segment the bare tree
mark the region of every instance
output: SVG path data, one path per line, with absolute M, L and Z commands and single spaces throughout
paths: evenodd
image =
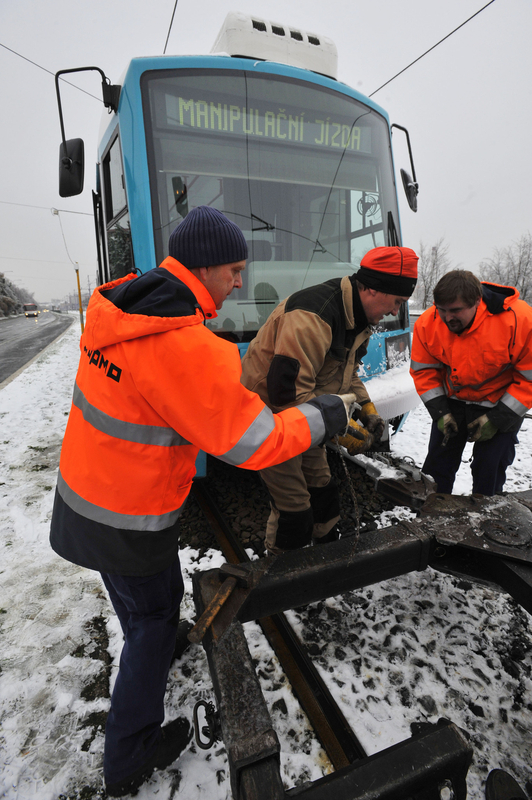
M 451 264 L 448 254 L 449 247 L 442 236 L 434 245 L 429 247 L 421 243 L 418 253 L 419 257 L 418 266 L 418 280 L 414 296 L 414 303 L 424 309 L 430 306 L 433 301 L 433 290 L 439 279 L 451 268 Z
M 530 232 L 521 237 L 518 241 L 505 248 L 495 249 L 493 257 L 482 262 L 479 267 L 482 280 L 516 287 L 520 293 L 521 299 L 528 301 L 532 300 L 532 236 Z

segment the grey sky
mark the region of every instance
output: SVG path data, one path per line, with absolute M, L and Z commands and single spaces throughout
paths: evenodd
M 532 161 L 530 155 L 532 60 L 532 0 L 496 0 L 478 16 L 372 98 L 388 112 L 391 121 L 409 128 L 420 189 L 418 214 L 412 214 L 400 188 L 400 211 L 404 244 L 418 250 L 421 240 L 428 246 L 445 236 L 453 266 L 474 269 L 498 247 L 507 246 L 532 229 L 531 210 Z M 58 194 L 58 154 L 60 135 L 53 76 L 0 46 L 0 103 L 2 108 L 0 190 L 0 271 L 44 302 L 76 291 L 73 261 L 78 262 L 82 287 L 95 286 L 96 258 L 91 193 L 94 184 L 96 149 L 103 106 L 90 96 L 66 85 L 62 93 L 67 138 L 84 138 L 86 155 L 85 191 L 77 198 L 61 199 Z M 341 0 L 333 4 L 317 0 L 234 0 L 179 0 L 167 52 L 173 54 L 208 53 L 228 12 L 238 10 L 330 37 L 339 49 L 339 79 L 368 95 L 486 4 L 487 0 Z M 99 66 L 116 83 L 131 57 L 162 54 L 175 0 L 97 0 L 20 0 L 0 3 L 0 42 L 51 72 L 81 66 Z M 72 76 L 73 82 L 100 98 L 100 81 L 96 73 Z M 410 167 L 402 135 L 394 134 L 395 168 Z M 49 211 L 60 208 L 59 218 Z

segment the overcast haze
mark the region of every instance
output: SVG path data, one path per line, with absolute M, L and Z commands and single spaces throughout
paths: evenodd
M 96 99 L 66 85 L 61 91 L 67 138 L 84 138 L 86 151 L 85 190 L 77 199 L 58 197 L 58 156 L 60 133 L 53 76 L 11 52 L 6 47 L 50 71 L 96 65 L 116 84 L 131 57 L 163 53 L 175 0 L 93 0 L 89 3 L 72 0 L 21 0 L 0 2 L 0 100 L 2 109 L 0 191 L 0 268 L 12 282 L 33 292 L 39 302 L 63 297 L 76 289 L 73 261 L 79 263 L 82 288 L 95 287 L 96 264 L 91 192 L 94 187 L 96 148 L 103 106 Z M 420 189 L 418 214 L 410 212 L 400 186 L 399 197 L 403 243 L 417 250 L 422 240 L 428 247 L 445 236 L 452 265 L 476 270 L 479 263 L 532 229 L 530 191 L 532 172 L 530 153 L 532 53 L 532 3 L 528 0 L 496 0 L 471 21 L 373 97 L 397 124 L 409 128 Z M 368 96 L 485 5 L 483 0 L 399 0 L 343 0 L 334 4 L 316 0 L 268 0 L 268 4 L 256 0 L 179 0 L 167 50 L 169 54 L 208 53 L 228 11 L 242 11 L 332 38 L 338 49 L 340 79 Z M 71 80 L 99 99 L 101 82 L 96 72 L 72 76 Z M 397 177 L 401 166 L 410 171 L 404 137 L 396 132 L 394 142 Z M 59 218 L 50 211 L 60 209 Z

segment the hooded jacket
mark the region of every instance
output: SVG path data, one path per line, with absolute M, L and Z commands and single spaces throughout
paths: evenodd
M 418 393 L 434 421 L 450 411 L 448 398 L 484 406 L 488 417 L 498 429 L 505 432 L 518 430 L 526 412 L 532 405 L 532 308 L 519 298 L 519 292 L 513 287 L 482 282 L 482 298 L 471 326 L 459 334 L 451 332 L 440 318 L 435 306 L 426 310 L 415 323 L 412 346 L 411 373 Z
M 199 448 L 231 464 L 255 470 L 281 462 L 322 441 L 345 424 L 345 411 L 341 399 L 328 397 L 275 416 L 254 393 L 240 384 L 241 364 L 237 346 L 218 337 L 204 326 L 204 320 L 216 317 L 215 305 L 208 291 L 195 275 L 170 256 L 158 268 L 138 277 L 131 275 L 96 288 L 89 304 L 71 410 L 63 443 L 51 530 L 51 545 L 58 554 L 79 565 L 105 572 L 129 575 L 152 575 L 172 564 L 177 552 L 177 522 L 192 484 Z
M 257 394 L 274 411 L 299 405 L 325 393 L 355 393 L 360 406 L 371 401 L 357 370 L 366 351 L 371 332 L 356 289 L 350 277 L 346 276 L 303 289 L 293 294 L 276 308 L 250 344 L 242 364 L 242 383 Z

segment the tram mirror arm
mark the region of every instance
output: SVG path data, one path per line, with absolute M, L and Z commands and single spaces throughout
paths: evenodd
M 417 197 L 419 190 L 419 185 L 417 182 L 410 141 L 408 130 L 402 126 L 395 123 L 391 125 L 391 129 L 396 128 L 404 132 L 406 137 L 412 173 L 412 178 L 405 170 L 401 169 L 400 172 L 406 197 L 410 208 L 415 212 L 417 211 Z
M 82 139 L 74 139 L 66 140 L 63 117 L 59 83 L 60 76 L 68 73 L 97 70 L 102 78 L 102 96 L 105 107 L 112 111 L 117 111 L 121 87 L 117 85 L 112 85 L 101 69 L 97 67 L 83 67 L 57 71 L 55 75 L 55 82 L 62 140 L 59 155 L 59 193 L 61 197 L 69 197 L 79 194 L 83 191 L 84 179 L 84 144 Z

